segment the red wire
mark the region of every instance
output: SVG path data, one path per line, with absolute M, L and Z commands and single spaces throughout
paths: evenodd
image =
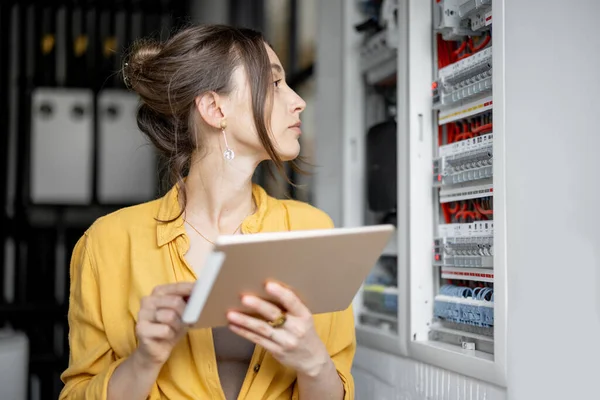
M 448 133 L 448 143 L 459 142 L 457 141 L 465 140 L 477 136 L 485 131 L 489 131 L 493 129 L 493 124 L 489 123 L 484 125 L 479 125 L 479 122 L 476 121 L 472 124 L 477 126 L 475 128 L 469 129 L 467 122 L 461 122 L 462 127 L 462 131 L 455 135 L 453 131 L 452 134 Z
M 465 49 L 467 45 L 467 41 L 463 41 L 461 45 L 455 50 L 454 50 L 452 54 L 455 56 L 459 56 L 459 54 L 463 52 Z
M 455 214 L 459 209 L 459 203 L 457 202 L 453 202 L 454 206 L 451 208 L 449 208 L 449 211 L 453 214 Z
M 450 123 L 448 129 L 448 143 L 453 143 L 455 140 L 456 125 L 454 123 Z
M 465 213 L 467 208 L 467 204 L 463 202 L 462 201 L 461 210 L 456 213 L 455 216 L 456 220 L 461 220 L 459 219 L 463 218 L 463 214 Z
M 478 134 L 484 131 L 493 129 L 493 124 L 491 123 L 487 124 L 486 124 L 472 130 L 472 133 L 476 133 Z
M 480 206 L 479 202 L 474 202 L 475 208 L 477 209 L 477 213 L 478 212 L 484 216 L 489 217 L 487 216 L 493 215 L 493 210 L 487 210 Z
M 449 207 L 448 203 L 443 203 L 442 205 L 442 209 L 445 222 L 446 224 L 451 223 L 451 216 L 449 211 Z
M 483 41 L 478 45 L 474 47 L 473 44 L 473 39 L 469 38 L 468 42 L 468 46 L 472 53 L 473 53 L 477 52 L 481 50 L 490 42 L 491 38 L 491 37 L 488 33 Z

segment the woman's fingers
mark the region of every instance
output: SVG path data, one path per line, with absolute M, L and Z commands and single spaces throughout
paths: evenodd
M 309 310 L 297 296 L 293 291 L 278 284 L 273 282 L 269 282 L 266 286 L 267 291 L 281 302 L 282 306 L 286 309 L 289 314 L 300 317 L 307 317 L 312 315 Z
M 186 304 L 181 295 L 167 294 L 154 294 L 154 295 L 143 298 L 140 310 L 138 316 L 138 325 L 142 326 L 139 332 L 149 338 L 164 339 L 174 338 L 182 330 L 183 326 L 181 319 Z M 164 287 L 161 289 L 155 289 L 154 293 L 176 293 L 185 292 L 185 286 L 177 284 L 178 288 L 172 288 Z M 159 328 L 162 324 L 163 328 Z
M 187 330 L 181 320 L 186 304 L 186 299 L 191 294 L 194 284 L 187 282 L 156 286 L 151 295 L 142 298 L 136 326 L 136 336 L 138 340 L 138 346 L 139 354 L 154 363 L 163 364 L 168 358 L 174 346 Z
M 136 326 L 136 332 L 138 337 L 142 340 L 146 339 L 157 340 L 172 340 L 177 336 L 177 332 L 174 328 L 167 324 L 155 323 L 148 321 L 140 321 Z
M 273 354 L 279 354 L 282 352 L 282 348 L 279 344 L 269 337 L 265 337 L 257 333 L 245 328 L 241 326 L 233 325 L 229 325 L 229 329 L 233 332 L 242 337 L 262 347 L 266 350 Z
M 268 321 L 272 321 L 280 317 L 282 313 L 281 309 L 275 305 L 267 301 L 262 299 L 255 296 L 247 295 L 242 298 L 242 304 L 251 309 L 263 317 Z
M 240 327 L 242 327 L 248 330 L 256 333 L 268 339 L 272 334 L 274 329 L 268 323 L 264 321 L 250 316 L 242 313 L 231 311 L 227 315 L 229 322 Z
M 151 296 L 143 298 L 142 301 L 141 310 L 148 310 L 152 311 L 163 308 L 170 309 L 174 311 L 181 317 L 185 309 L 186 303 L 181 296 L 171 295 L 163 295 L 161 296 Z
M 179 282 L 179 283 L 160 285 L 155 287 L 152 293 L 152 296 L 163 296 L 172 295 L 185 297 L 190 295 L 194 286 L 194 282 Z

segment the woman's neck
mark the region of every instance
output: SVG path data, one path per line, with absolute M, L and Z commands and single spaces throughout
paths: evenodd
M 197 225 L 197 229 L 203 229 L 215 233 L 232 233 L 246 217 L 255 211 L 255 207 L 252 195 L 252 178 L 258 163 L 254 160 L 236 156 L 232 162 L 226 162 L 218 152 L 213 152 L 198 160 L 193 160 L 186 182 L 187 199 L 185 219 Z

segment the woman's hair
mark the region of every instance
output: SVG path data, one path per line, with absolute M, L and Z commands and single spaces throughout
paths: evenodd
M 229 94 L 234 89 L 232 78 L 234 70 L 240 66 L 245 68 L 251 92 L 253 118 L 260 141 L 279 171 L 285 174 L 282 160 L 277 153 L 269 135 L 270 126 L 272 75 L 270 63 L 263 36 L 259 32 L 222 25 L 188 26 L 164 42 L 140 40 L 132 46 L 123 69 L 123 76 L 127 86 L 139 94 L 141 102 L 137 115 L 137 126 L 151 141 L 166 161 L 171 185 L 178 185 L 183 214 L 186 202 L 185 186 L 183 180 L 189 170 L 193 152 L 203 147 L 199 142 L 195 100 L 199 95 L 211 91 L 224 95 Z

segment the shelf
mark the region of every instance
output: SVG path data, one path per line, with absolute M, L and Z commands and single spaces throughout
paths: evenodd
M 476 268 L 467 268 L 445 267 L 441 267 L 441 277 L 445 279 L 464 280 L 476 281 L 481 282 L 487 282 L 494 283 L 494 274 L 492 269 Z
M 397 323 L 398 321 L 397 315 L 388 314 L 371 310 L 365 307 L 366 308 L 359 313 L 363 315 L 377 319 L 388 321 L 392 322 Z
M 390 354 L 401 356 L 406 355 L 401 351 L 400 340 L 397 334 L 361 324 L 357 322 L 355 326 L 357 343 L 359 345 Z

